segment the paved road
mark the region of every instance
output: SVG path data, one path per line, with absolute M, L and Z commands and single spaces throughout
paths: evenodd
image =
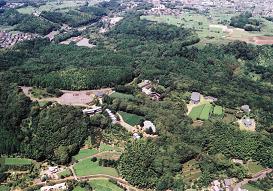
M 267 174 L 272 172 L 273 170 L 273 169 L 266 169 L 257 173 L 250 179 L 245 179 L 242 181 L 236 184 L 233 190 L 235 191 L 239 191 L 239 189 L 250 181 L 257 181 L 257 180 L 265 178 Z

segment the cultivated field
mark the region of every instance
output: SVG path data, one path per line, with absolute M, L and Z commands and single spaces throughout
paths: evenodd
M 142 119 L 145 119 L 141 116 L 140 116 L 133 114 L 125 112 L 119 111 L 118 113 L 120 114 L 125 122 L 132 126 L 139 125 Z
M 188 162 L 183 164 L 182 170 L 182 174 L 184 178 L 185 181 L 189 183 L 190 183 L 197 180 L 201 175 L 202 173 L 200 169 L 197 161 L 193 159 L 193 160 L 188 161 Z
M 94 187 L 96 191 L 123 191 L 123 189 L 122 189 L 116 185 L 112 183 L 108 180 L 94 180 L 90 181 L 90 183 L 93 189 Z
M 127 94 L 116 92 L 113 93 L 109 96 L 112 98 L 128 99 L 135 99 L 135 97 L 134 96 L 130 94 Z
M 105 167 L 99 166 L 99 162 L 98 161 L 94 162 L 91 161 L 90 158 L 86 158 L 88 159 L 83 159 L 83 160 L 75 164 L 74 167 L 75 171 L 77 176 L 85 176 L 90 175 L 103 174 L 112 176 L 117 177 L 118 175 L 117 171 L 113 168 L 109 167 Z
M 17 166 L 30 165 L 32 164 L 32 161 L 30 159 L 22 158 L 5 158 L 4 163 L 6 165 L 13 165 Z

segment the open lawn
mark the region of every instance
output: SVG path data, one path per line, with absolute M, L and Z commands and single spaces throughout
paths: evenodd
M 249 184 L 247 184 L 245 185 L 241 188 L 246 189 L 249 191 L 263 191 Z
M 93 189 L 94 187 L 95 191 L 123 191 L 123 189 L 122 189 L 116 185 L 112 183 L 108 180 L 94 180 L 90 181 L 90 183 Z
M 99 166 L 98 161 L 96 162 L 92 162 L 90 158 L 86 159 L 85 159 L 79 162 L 74 165 L 75 173 L 76 171 L 77 176 L 84 176 L 89 175 L 104 174 L 114 176 L 116 176 L 117 178 L 118 174 L 117 171 L 113 168 L 109 167 L 105 167 Z
M 99 151 L 95 149 L 81 149 L 78 154 L 73 157 L 74 159 L 79 160 L 93 155 L 99 153 Z
M 8 165 L 15 165 L 17 166 L 30 165 L 32 164 L 32 161 L 30 159 L 22 158 L 5 158 L 5 163 L 3 164 Z
M 132 126 L 139 125 L 141 120 L 144 119 L 142 116 L 140 116 L 133 114 L 128 113 L 120 111 L 118 113 L 120 114 L 125 122 Z
M 128 99 L 135 99 L 135 97 L 134 96 L 130 94 L 127 94 L 116 92 L 113 93 L 109 96 L 112 98 Z
M 201 120 L 208 120 L 210 115 L 210 113 L 211 113 L 213 108 L 211 104 L 206 104 L 203 109 L 199 117 Z

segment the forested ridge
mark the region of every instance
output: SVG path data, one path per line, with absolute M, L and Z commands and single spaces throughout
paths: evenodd
M 185 181 L 181 174 L 182 165 L 193 159 L 197 160 L 202 174 L 196 183 L 197 187 L 207 186 L 215 179 L 219 178 L 234 177 L 240 179 L 250 176 L 244 166 L 233 163 L 231 159 L 253 160 L 257 161 L 265 167 L 273 168 L 273 121 L 272 117 L 273 111 L 272 62 L 273 46 L 256 46 L 237 41 L 223 45 L 208 45 L 200 47 L 194 45 L 200 40 L 196 33 L 187 29 L 157 23 L 140 19 L 139 15 L 129 15 L 110 31 L 98 42 L 98 46 L 92 49 L 80 47 L 73 45 L 60 45 L 51 43 L 43 38 L 21 43 L 10 49 L 0 51 L 0 80 L 1 92 L 0 111 L 6 115 L 1 116 L 1 133 L 0 146 L 2 155 L 15 153 L 38 160 L 43 160 L 47 159 L 62 164 L 66 164 L 82 145 L 86 138 L 105 128 L 109 130 L 112 126 L 103 114 L 91 118 L 83 116 L 80 109 L 69 106 L 62 106 L 49 103 L 44 106 L 40 106 L 35 102 L 31 103 L 29 99 L 22 94 L 17 85 L 74 90 L 95 89 L 103 87 L 112 87 L 124 93 L 132 94 L 134 99 L 111 98 L 107 95 L 104 99 L 103 109 L 108 108 L 113 112 L 122 111 L 138 115 L 155 123 L 158 137 L 154 139 L 133 140 L 128 143 L 118 163 L 117 168 L 120 174 L 132 184 L 142 188 L 154 188 L 158 190 L 165 190 L 170 189 L 180 191 L 185 189 Z M 197 91 L 205 95 L 210 95 L 218 98 L 217 104 L 233 110 L 247 103 L 253 109 L 251 114 L 257 122 L 256 132 L 241 131 L 235 123 L 227 123 L 218 119 L 207 120 L 201 127 L 193 127 L 191 119 L 186 115 L 187 111 L 186 104 L 188 100 L 186 94 L 193 91 Z M 162 100 L 157 102 L 151 100 L 143 95 L 134 82 L 148 79 L 161 85 Z M 101 10 L 96 10 L 100 16 L 104 14 Z M 84 8 L 83 12 L 95 11 Z

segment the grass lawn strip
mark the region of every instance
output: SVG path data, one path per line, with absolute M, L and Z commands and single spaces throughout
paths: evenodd
M 137 116 L 139 115 L 132 114 L 125 112 L 119 111 L 118 113 L 120 114 L 125 122 L 132 126 L 138 125 L 142 119 L 145 119 L 141 116 Z
M 95 191 L 123 191 L 123 189 L 122 189 L 116 185 L 112 183 L 108 180 L 94 180 L 90 181 L 90 183 L 93 189 L 94 187 Z
M 22 158 L 5 158 L 5 165 L 15 165 L 17 166 L 30 165 L 32 164 L 32 161 L 30 159 Z
M 104 174 L 117 177 L 118 175 L 117 171 L 113 168 L 109 167 L 105 167 L 99 166 L 98 161 L 96 162 L 92 162 L 90 159 L 90 157 L 79 162 L 74 165 L 75 173 L 76 171 L 77 176 L 85 176 L 89 175 Z
M 86 191 L 86 189 L 79 186 L 77 186 L 72 190 L 75 191 Z
M 263 170 L 264 168 L 257 162 L 251 161 L 246 164 L 246 165 L 248 169 L 251 174 L 255 174 Z

